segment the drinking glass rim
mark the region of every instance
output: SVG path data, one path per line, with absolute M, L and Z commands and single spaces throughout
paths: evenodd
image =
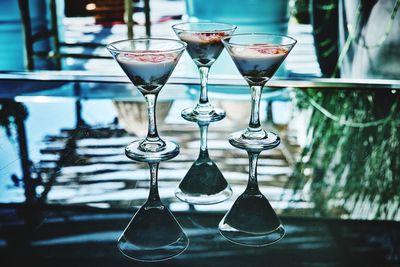
M 222 31 L 231 31 L 236 29 L 237 27 L 236 25 L 227 23 L 219 22 L 181 22 L 183 23 L 178 23 L 171 26 L 174 29 L 180 30 L 188 32 L 193 32 L 210 33 Z M 178 26 L 188 25 L 190 24 L 204 24 L 208 25 L 213 24 L 218 24 L 222 25 L 229 26 L 229 28 L 220 29 L 212 30 L 194 30 L 179 28 Z
M 259 44 L 256 45 L 274 46 L 294 46 L 297 42 L 297 40 L 292 37 L 286 35 L 280 34 L 259 33 L 258 33 L 241 33 L 237 34 L 233 34 L 229 36 L 224 36 L 226 37 L 221 38 L 222 43 L 223 43 L 230 46 L 237 46 L 246 47 L 250 45 L 255 45 L 257 44 L 241 44 L 227 41 L 227 40 L 237 36 L 266 36 L 283 37 L 291 40 L 293 42 L 291 42 L 287 44 L 273 44 L 271 43 Z
M 172 41 L 178 43 L 182 45 L 182 47 L 173 49 L 154 51 L 149 50 L 145 53 L 150 54 L 170 53 L 180 51 L 186 49 L 187 45 L 186 43 L 182 41 L 177 39 L 163 38 L 155 38 L 149 37 L 151 38 L 140 38 L 126 39 L 115 41 L 110 43 L 105 47 L 110 51 L 116 52 L 131 53 L 139 53 L 143 52 L 148 50 L 145 50 L 125 50 L 117 49 L 114 45 L 119 43 L 131 41 L 144 41 L 148 40 L 167 41 Z

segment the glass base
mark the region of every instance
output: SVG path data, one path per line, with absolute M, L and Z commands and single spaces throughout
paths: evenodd
M 121 237 L 117 245 L 119 249 L 125 256 L 134 260 L 146 262 L 152 262 L 168 260 L 177 256 L 184 252 L 188 246 L 188 241 L 186 236 L 182 236 L 174 242 L 168 245 L 161 247 L 150 248 L 146 248 L 129 243 L 124 237 Z
M 251 133 L 247 130 L 243 131 L 233 132 L 228 138 L 231 145 L 240 149 L 259 151 L 272 149 L 276 147 L 280 144 L 280 140 L 279 136 L 271 132 L 262 130 L 259 132 L 263 134 L 257 134 L 261 137 L 253 138 L 252 137 Z
M 230 241 L 236 244 L 240 245 L 258 247 L 270 245 L 275 243 L 279 241 L 283 238 L 285 234 L 285 230 L 282 224 L 276 229 L 270 233 L 258 234 L 249 233 L 240 231 L 225 224 L 219 226 L 220 230 L 220 234 Z
M 190 241 L 183 231 L 181 227 L 172 214 L 166 207 L 161 204 L 157 206 L 146 206 L 146 205 L 139 209 L 120 237 L 117 244 L 120 251 L 126 256 L 134 260 L 150 262 L 167 260 L 177 256 L 186 250 Z
M 188 108 L 184 109 L 181 113 L 181 115 L 185 120 L 193 122 L 205 121 L 206 122 L 214 122 L 219 121 L 225 118 L 226 114 L 224 110 L 216 108 L 213 108 L 205 110 L 200 111 L 198 110 L 196 105 L 196 107 L 192 108 Z
M 150 149 L 147 152 L 144 148 L 143 144 L 144 139 L 134 141 L 125 147 L 125 153 L 127 157 L 131 159 L 136 161 L 147 162 L 156 162 L 163 161 L 171 159 L 175 157 L 179 154 L 179 146 L 175 143 L 171 141 L 164 140 L 165 146 L 162 148 L 154 151 L 154 150 Z
M 175 191 L 175 194 L 177 198 L 185 202 L 192 204 L 206 205 L 219 203 L 229 199 L 232 194 L 232 191 L 228 183 L 217 166 L 208 156 L 204 157 L 200 154 L 199 159 L 194 162 L 184 177 Z
M 266 198 L 257 189 L 253 192 L 246 190 L 235 202 L 231 208 L 224 217 L 219 224 L 219 231 L 223 236 L 232 242 L 243 245 L 252 246 L 262 246 L 269 245 L 278 241 L 283 238 L 285 232 L 284 228 L 275 212 Z
M 190 204 L 201 205 L 210 205 L 219 203 L 223 202 L 228 199 L 232 196 L 232 190 L 229 185 L 225 188 L 225 189 L 215 194 L 210 194 L 190 193 L 186 193 L 182 191 L 180 187 L 178 187 L 175 191 L 175 196 L 182 201 Z

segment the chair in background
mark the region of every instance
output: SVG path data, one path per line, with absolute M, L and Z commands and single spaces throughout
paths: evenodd
M 35 58 L 50 59 L 53 61 L 54 69 L 61 70 L 62 66 L 61 62 L 62 58 L 76 58 L 80 59 L 103 58 L 111 58 L 108 56 L 96 55 L 92 54 L 72 53 L 65 53 L 60 49 L 63 47 L 80 47 L 89 48 L 104 47 L 104 44 L 91 42 L 87 43 L 66 43 L 61 41 L 58 24 L 56 0 L 49 0 L 50 22 L 50 29 L 33 34 L 29 4 L 29 0 L 18 0 L 23 28 L 26 63 L 26 70 L 35 70 Z M 133 7 L 135 0 L 121 0 L 126 17 L 127 33 L 127 38 L 133 38 L 133 15 L 134 11 Z M 149 0 L 144 0 L 144 6 L 143 11 L 145 14 L 145 19 L 146 35 L 151 36 L 150 25 L 150 9 Z M 35 42 L 42 41 L 40 40 L 51 40 L 51 47 L 50 51 L 35 51 L 34 46 Z M 110 0 L 93 0 L 94 4 L 98 1 L 100 5 L 107 5 L 107 1 L 109 2 L 110 7 L 115 6 L 116 1 L 114 0 L 110 2 Z

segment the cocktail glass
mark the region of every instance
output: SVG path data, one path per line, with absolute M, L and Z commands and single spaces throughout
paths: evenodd
M 188 238 L 173 215 L 161 201 L 158 191 L 158 167 L 160 162 L 175 157 L 179 152 L 179 146 L 174 142 L 163 140 L 158 135 L 156 124 L 155 107 L 158 94 L 167 81 L 186 47 L 185 43 L 177 40 L 148 38 L 125 40 L 109 44 L 107 48 L 132 82 L 144 96 L 147 102 L 148 120 L 148 132 L 146 138 L 132 142 L 125 149 L 125 153 L 130 159 L 148 163 L 150 170 L 150 189 L 147 201 L 136 213 L 118 240 L 117 246 L 123 254 L 132 259 L 142 261 L 161 261 L 177 256 L 185 250 L 189 243 Z
M 251 90 L 251 113 L 249 125 L 245 130 L 233 133 L 229 137 L 230 144 L 236 147 L 247 151 L 249 158 L 249 178 L 247 187 L 243 194 L 239 196 L 219 224 L 220 233 L 229 240 L 235 243 L 252 246 L 261 246 L 271 244 L 283 238 L 285 231 L 283 225 L 268 201 L 259 189 L 257 179 L 257 164 L 260 151 L 276 148 L 280 143 L 279 136 L 262 128 L 260 123 L 259 112 L 262 89 L 271 78 L 289 53 L 297 41 L 289 36 L 256 33 L 254 34 L 237 34 L 221 40 L 242 75 L 249 85 Z
M 208 96 L 208 91 L 207 87 L 209 70 L 212 65 L 217 59 L 223 50 L 224 47 L 221 41 L 222 38 L 226 38 L 232 34 L 235 30 L 236 26 L 224 23 L 206 22 L 188 22 L 174 25 L 172 27 L 179 38 L 183 41 L 187 43 L 187 51 L 199 69 L 200 75 L 200 83 L 201 87 L 200 96 L 197 104 L 192 108 L 187 108 L 183 110 L 181 114 L 184 119 L 195 122 L 199 120 L 207 121 L 211 122 L 218 121 L 224 118 L 226 114 L 222 109 L 214 108 L 209 101 Z
M 166 160 L 175 157 L 179 152 L 179 147 L 176 143 L 166 140 L 161 139 L 158 134 L 156 122 L 155 109 L 158 94 L 167 81 L 186 47 L 184 42 L 177 40 L 157 38 L 139 38 L 141 39 L 125 40 L 114 42 L 108 45 L 107 48 L 132 82 L 145 98 L 147 103 L 148 119 L 148 132 L 146 138 L 134 141 L 125 148 L 126 155 L 133 160 L 143 161 L 148 162 L 149 160 L 156 161 Z

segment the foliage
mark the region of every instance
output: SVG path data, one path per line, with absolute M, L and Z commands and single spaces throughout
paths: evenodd
M 309 4 L 310 0 L 294 0 L 293 3 L 293 7 L 291 11 L 293 17 L 296 18 L 297 22 L 301 24 L 309 24 L 310 22 L 309 8 Z
M 313 108 L 308 130 L 308 142 L 301 155 L 292 180 L 295 190 L 303 189 L 305 185 L 311 181 L 311 197 L 316 205 L 317 214 L 328 217 L 337 216 L 347 216 L 358 219 L 363 218 L 399 219 L 400 215 L 398 211 L 400 200 L 400 133 L 400 94 L 387 91 L 375 91 L 370 92 L 360 91 L 341 91 L 299 92 L 298 98 L 300 108 Z M 326 116 L 326 111 L 334 115 L 330 117 Z M 310 103 L 316 103 L 312 107 Z

